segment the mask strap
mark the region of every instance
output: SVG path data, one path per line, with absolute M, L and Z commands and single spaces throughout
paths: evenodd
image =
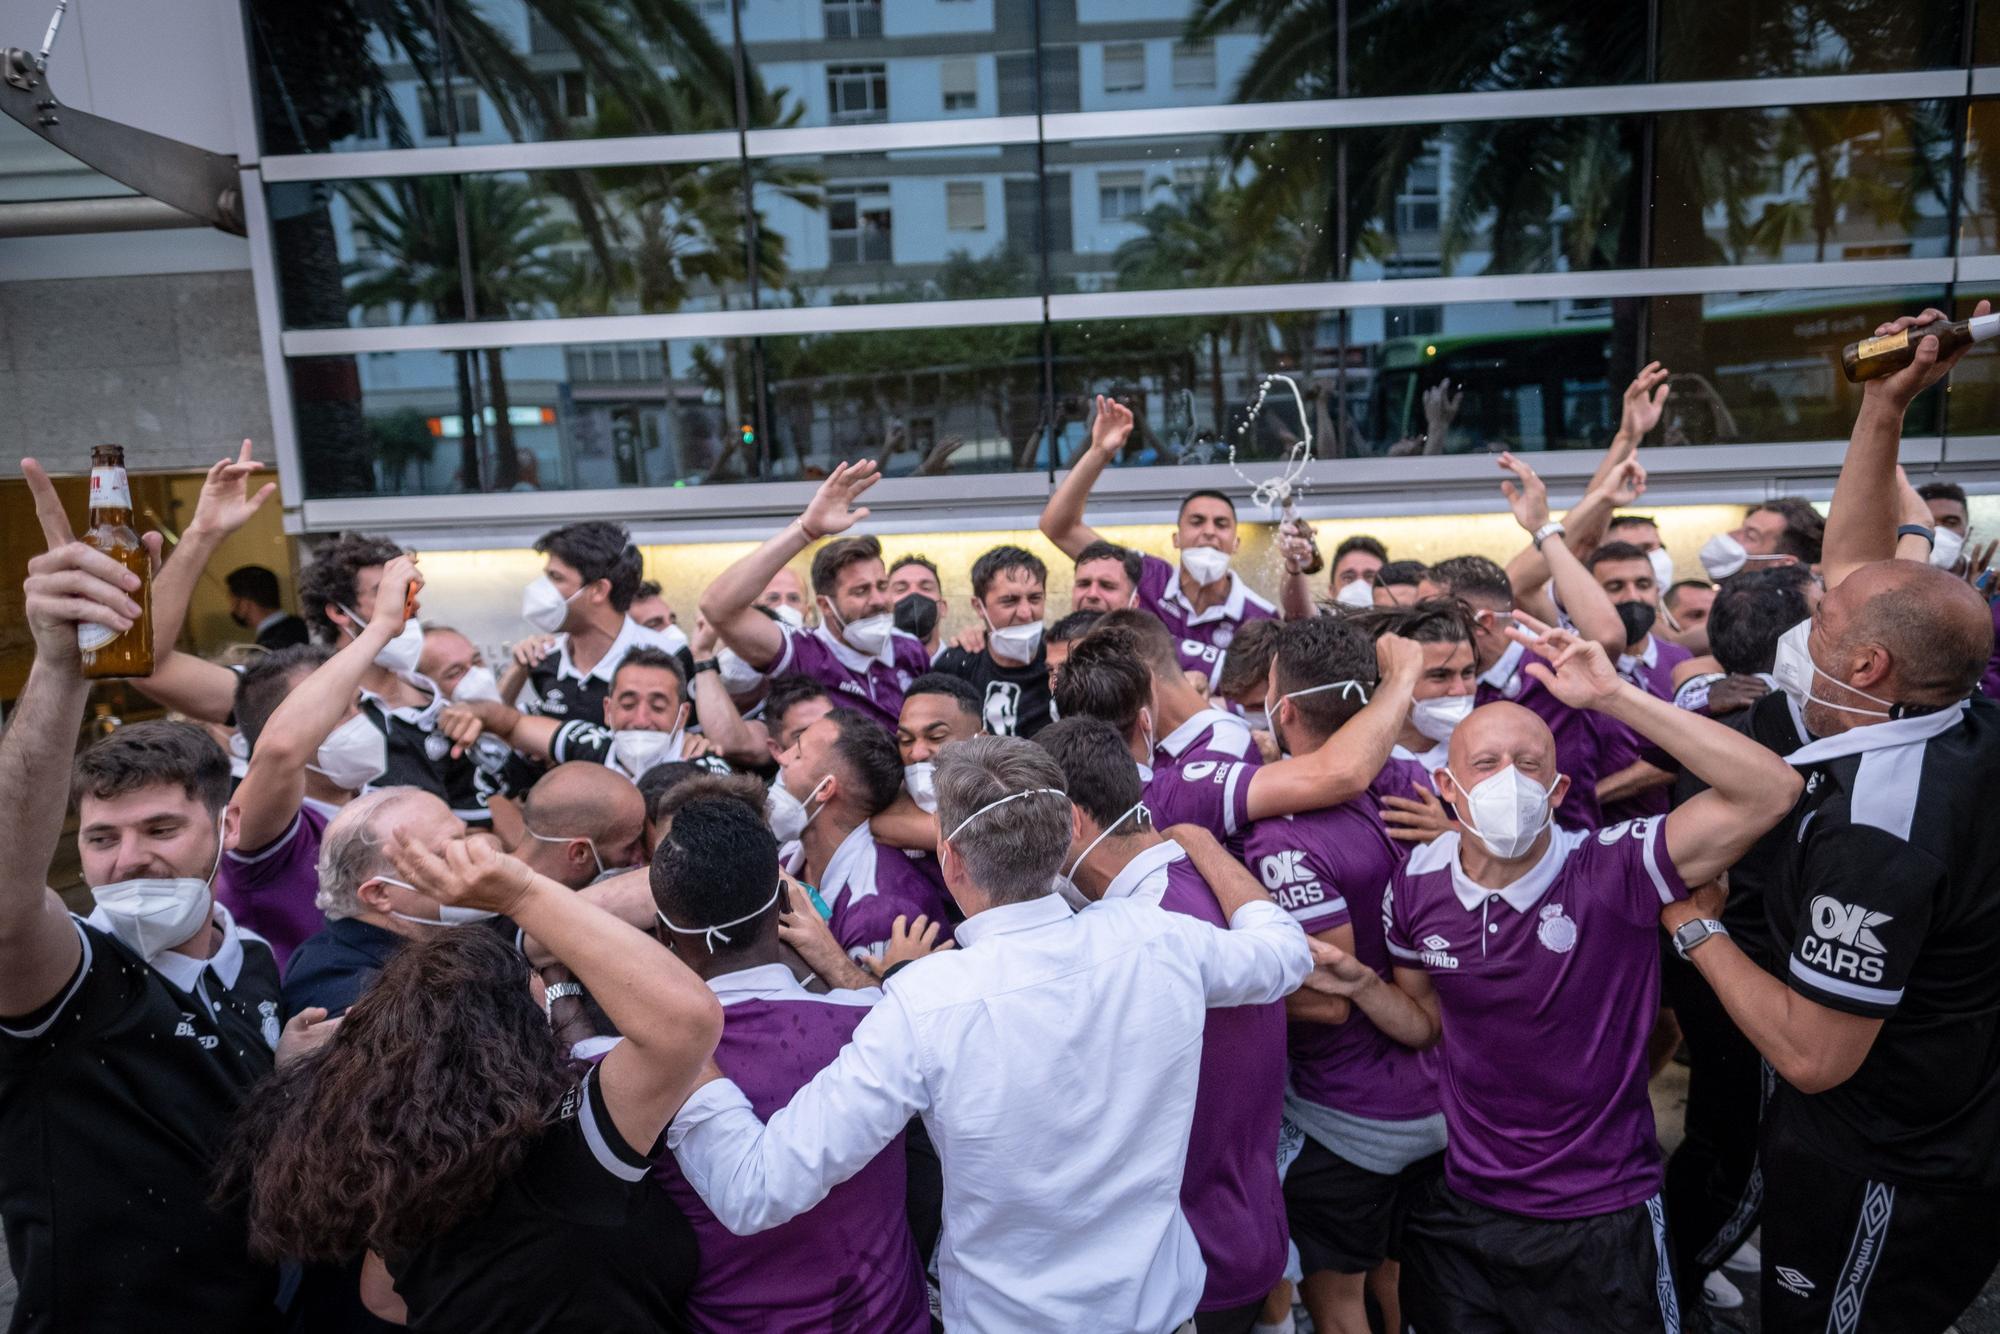
M 576 841 L 584 841 L 591 852 L 600 876 L 604 874 L 606 869 L 592 839 L 584 836 L 559 837 L 542 835 L 527 827 L 524 822 L 523 831 L 537 841 L 559 844 L 566 844 Z
M 783 889 L 782 879 L 775 886 L 771 897 L 757 909 L 737 919 L 704 927 L 684 927 L 674 923 L 660 910 L 656 907 L 656 917 L 669 931 L 683 935 L 702 935 L 711 953 L 715 952 L 715 943 L 718 939 L 726 945 L 732 942 L 725 928 L 733 927 L 759 918 L 774 905 Z
M 1143 800 L 1135 804 L 1103 829 L 1084 849 L 1061 874 L 1065 878 L 1072 878 L 1075 871 L 1094 849 L 1100 843 L 1136 812 L 1143 812 L 1149 820 L 1150 813 Z
M 955 839 L 962 830 L 980 815 L 995 808 L 1026 797 L 1039 794 L 1048 794 L 1060 797 L 1068 801 L 1067 793 L 1059 789 L 1047 788 L 1036 788 L 1018 792 L 989 803 L 973 812 L 960 822 L 944 840 L 948 843 Z
M 1369 689 L 1365 683 L 1354 679 L 1345 679 L 1284 693 L 1280 698 L 1287 699 L 1337 689 L 1341 690 L 1343 699 L 1359 698 L 1365 705 L 1369 698 Z

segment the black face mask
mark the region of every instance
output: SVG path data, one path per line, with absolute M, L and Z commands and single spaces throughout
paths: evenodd
M 938 605 L 936 601 L 920 593 L 912 593 L 905 596 L 895 604 L 892 620 L 895 628 L 921 640 L 927 640 L 936 627 L 938 620 Z
M 1657 611 L 1652 605 L 1637 600 L 1615 604 L 1629 645 L 1637 643 L 1647 635 L 1655 624 Z

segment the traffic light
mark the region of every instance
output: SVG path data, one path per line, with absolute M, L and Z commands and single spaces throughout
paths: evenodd
M 754 448 L 756 441 L 756 434 L 754 426 L 749 423 L 743 423 L 740 428 L 741 443 L 747 448 Z

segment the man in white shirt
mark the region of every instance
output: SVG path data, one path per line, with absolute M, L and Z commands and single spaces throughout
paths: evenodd
M 670 1127 L 667 1140 L 686 1176 L 721 1221 L 739 1235 L 771 1228 L 804 1211 L 869 1162 L 914 1115 L 921 1115 L 945 1167 L 941 1313 L 947 1328 L 979 1331 L 1101 1328 L 1164 1334 L 1189 1318 L 1202 1294 L 1206 1269 L 1179 1204 L 1207 1007 L 1271 1003 L 1313 973 L 1314 951 L 1304 934 L 1253 885 L 1217 890 L 1229 932 L 1133 899 L 1101 902 L 1075 915 L 1052 889 L 1076 827 L 1060 769 L 1037 747 L 1015 738 L 980 737 L 950 745 L 937 758 L 939 857 L 948 887 L 966 915 L 955 950 L 923 959 L 893 974 L 884 999 L 857 1027 L 847 1048 L 763 1126 L 738 1088 L 713 1070 Z

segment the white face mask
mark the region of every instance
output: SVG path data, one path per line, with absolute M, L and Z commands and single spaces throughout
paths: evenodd
M 1056 889 L 1066 900 L 1074 904 L 1080 901 L 1087 904 L 1090 900 L 1076 884 L 1073 878 L 1075 872 L 1101 842 L 1136 813 L 1147 810 L 1142 800 L 1129 808 L 1101 831 L 1056 877 Z
M 495 919 L 499 915 L 489 910 L 439 904 L 436 918 L 420 917 L 391 909 L 389 915 L 394 918 L 427 927 L 456 927 Z M 395 885 L 422 897 L 421 892 L 409 883 L 385 876 L 374 877 L 382 883 Z
M 1777 561 L 1785 558 L 1775 554 L 1750 555 L 1732 533 L 1719 533 L 1709 539 L 1697 554 L 1701 565 L 1711 580 L 1719 582 L 1741 571 L 1748 563 Z
M 1270 731 L 1270 721 L 1268 713 L 1263 708 L 1252 710 L 1246 709 L 1243 713 L 1243 722 L 1254 731 Z
M 935 764 L 932 760 L 904 766 L 905 787 L 915 804 L 926 813 L 935 814 L 937 807 L 937 795 L 935 785 Z
M 1469 695 L 1443 696 L 1416 701 L 1412 708 L 1411 720 L 1414 727 L 1427 738 L 1438 743 L 1447 742 L 1455 729 L 1472 711 L 1475 705 L 1475 696 Z
M 1463 823 L 1495 857 L 1509 861 L 1524 855 L 1552 820 L 1552 788 L 1544 788 L 1509 765 L 1468 790 L 1452 775 L 1459 792 L 1458 812 Z
M 1000 656 L 1012 662 L 1032 663 L 1041 645 L 1044 633 L 1044 622 L 1041 618 L 1030 623 L 1005 627 L 995 627 L 981 607 L 980 611 L 989 628 L 989 646 Z
M 731 649 L 722 646 L 716 655 L 718 671 L 726 692 L 732 695 L 745 695 L 756 689 L 765 679 L 764 674 L 755 669 Z
M 373 660 L 375 664 L 400 676 L 414 673 L 421 657 L 423 644 L 423 630 L 419 618 L 412 617 L 407 620 L 401 631 L 378 651 Z M 351 610 L 343 606 L 342 610 L 353 620 L 355 628 L 352 633 L 356 635 L 367 628 L 367 623 Z
M 90 891 L 112 934 L 149 964 L 168 949 L 189 940 L 210 920 L 212 899 L 210 885 L 221 857 L 221 839 L 208 877 L 141 877 L 93 887 Z
M 805 619 L 801 609 L 787 604 L 781 604 L 771 609 L 782 624 L 794 629 L 803 629 L 805 625 Z
M 1803 710 L 1809 700 L 1838 711 L 1887 719 L 1893 715 L 1893 702 L 1880 698 L 1833 678 L 1843 688 L 1864 699 L 1883 705 L 1879 710 L 1837 703 L 1812 693 L 1811 689 L 1815 675 L 1823 675 L 1811 656 L 1808 640 L 1812 622 L 1809 618 L 1796 624 L 1778 640 L 1771 673 L 1779 688 Z
M 807 805 L 818 797 L 821 790 L 833 777 L 828 775 L 819 780 L 803 801 L 790 792 L 781 773 L 772 783 L 767 793 L 766 808 L 767 821 L 775 837 L 781 844 L 799 839 L 806 828 L 824 807 L 808 811 Z
M 1674 582 L 1675 570 L 1673 558 L 1666 548 L 1660 547 L 1647 552 L 1647 558 L 1652 567 L 1654 579 L 1657 588 L 1662 595 Z
M 314 763 L 307 766 L 343 790 L 358 791 L 381 776 L 386 768 L 386 735 L 363 714 L 357 713 L 337 726 L 319 746 Z
M 1205 586 L 1221 579 L 1228 573 L 1231 560 L 1230 554 L 1217 548 L 1205 546 L 1192 546 L 1180 550 L 1180 567 L 1199 585 Z
M 682 722 L 678 720 L 672 732 L 628 729 L 616 731 L 605 763 L 625 774 L 635 782 L 655 765 L 680 760 L 684 747 L 684 736 Z M 685 719 L 685 707 L 680 718 Z
M 825 610 L 827 615 L 841 626 L 840 636 L 848 646 L 869 657 L 878 656 L 888 642 L 893 628 L 893 613 L 885 612 L 850 622 L 844 621 L 829 601 Z
M 1342 586 L 1335 594 L 1334 600 L 1337 605 L 1357 609 L 1373 608 L 1373 586 L 1370 580 L 1363 578 L 1358 578 Z
M 539 631 L 552 634 L 561 631 L 566 620 L 571 602 L 584 591 L 583 586 L 566 598 L 546 575 L 541 575 L 525 587 L 522 600 L 522 618 Z
M 1953 569 L 1958 563 L 1966 540 L 1965 536 L 1956 531 L 1940 527 L 1935 529 L 1933 547 L 1929 558 L 1932 565 L 1948 570 Z
M 501 695 L 498 689 L 497 678 L 491 669 L 482 665 L 475 665 L 465 672 L 453 692 L 453 699 L 458 702 L 479 701 L 501 701 Z

